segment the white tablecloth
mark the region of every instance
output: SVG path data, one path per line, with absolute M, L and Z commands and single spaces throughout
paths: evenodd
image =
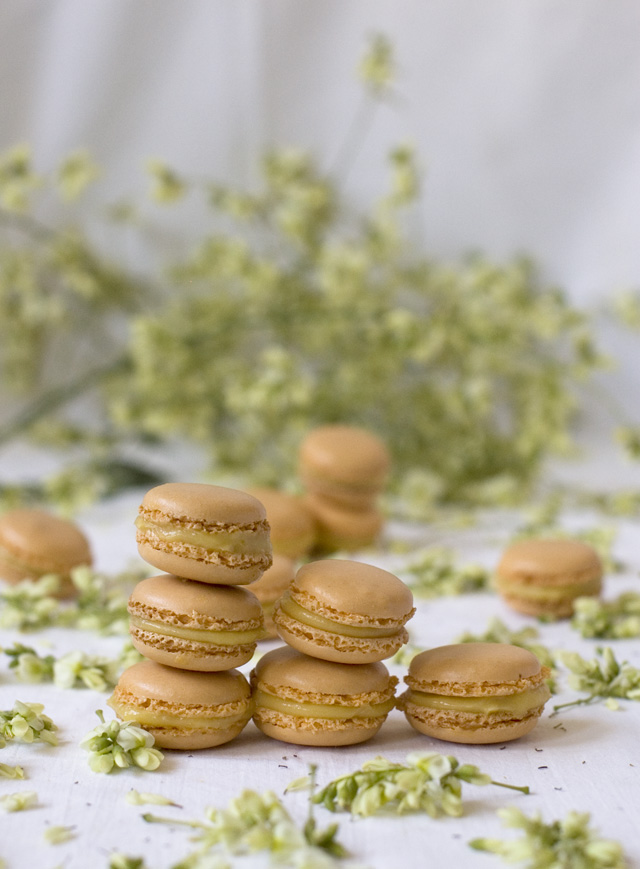
M 35 789 L 39 805 L 22 813 L 0 815 L 0 855 L 11 869 L 63 866 L 69 869 L 108 866 L 108 855 L 115 851 L 145 857 L 149 869 L 166 869 L 191 850 L 188 829 L 145 824 L 140 815 L 149 810 L 183 819 L 202 818 L 206 805 L 224 806 L 245 788 L 273 789 L 280 797 L 289 782 L 306 773 L 309 763 L 317 763 L 319 784 L 358 768 L 363 761 L 379 753 L 397 762 L 413 751 L 438 751 L 478 765 L 496 780 L 531 787 L 531 796 L 492 787 L 464 787 L 465 817 L 434 820 L 422 815 L 383 817 L 356 820 L 317 809 L 320 827 L 339 819 L 341 840 L 360 864 L 381 869 L 401 863 L 407 869 L 453 865 L 480 869 L 498 864 L 498 858 L 472 851 L 466 843 L 479 835 L 508 836 L 496 815 L 496 809 L 511 804 L 529 813 L 539 810 L 547 820 L 563 817 L 571 809 L 588 812 L 603 835 L 623 842 L 631 864 L 640 866 L 640 838 L 638 831 L 640 752 L 640 703 L 622 702 L 620 712 L 598 705 L 578 707 L 550 720 L 551 704 L 577 697 L 561 679 L 562 693 L 552 700 L 535 731 L 518 741 L 488 746 L 460 746 L 430 739 L 413 731 L 399 712 L 393 712 L 377 737 L 361 746 L 333 749 L 298 747 L 265 738 L 250 724 L 237 740 L 219 748 L 191 753 L 168 752 L 160 770 L 150 774 L 131 769 L 110 775 L 93 774 L 78 743 L 97 722 L 94 711 L 105 706 L 106 696 L 87 690 L 59 690 L 53 686 L 18 684 L 3 660 L 0 666 L 0 708 L 10 708 L 15 700 L 45 702 L 45 710 L 59 726 L 60 746 L 8 744 L 0 753 L 0 762 L 23 765 L 28 778 L 23 782 L 0 779 L 0 794 Z M 453 642 L 464 630 L 482 632 L 491 616 L 498 616 L 516 629 L 532 622 L 508 610 L 493 593 L 417 601 L 418 612 L 410 625 L 412 642 L 425 647 Z M 514 515 L 496 514 L 476 528 L 444 532 L 433 527 L 389 525 L 387 539 L 409 539 L 416 548 L 438 542 L 453 546 L 461 561 L 476 560 L 492 566 L 514 527 Z M 90 509 L 79 518 L 92 540 L 98 567 L 111 572 L 122 568 L 135 556 L 133 521 L 140 495 L 136 493 Z M 3 647 L 19 640 L 57 654 L 78 648 L 96 653 L 117 654 L 123 638 L 105 638 L 89 633 L 57 629 L 30 635 L 2 631 Z M 606 578 L 607 597 L 637 586 L 640 563 L 637 522 L 621 520 L 614 554 L 629 566 L 624 573 Z M 550 647 L 593 653 L 597 642 L 583 640 L 565 623 L 540 626 L 541 641 Z M 179 809 L 138 808 L 126 804 L 124 797 L 130 788 L 164 794 L 183 806 Z M 48 825 L 73 825 L 75 836 L 70 842 L 52 847 L 42 837 Z M 640 641 L 618 641 L 613 644 L 617 655 L 640 667 Z M 399 568 L 404 558 L 380 551 L 363 554 L 361 558 L 391 569 Z M 294 816 L 303 823 L 306 813 L 306 793 L 293 793 L 282 798 Z M 568 527 L 594 526 L 593 518 L 572 516 Z M 246 859 L 249 866 L 267 865 L 261 855 Z M 403 669 L 389 665 L 401 677 Z

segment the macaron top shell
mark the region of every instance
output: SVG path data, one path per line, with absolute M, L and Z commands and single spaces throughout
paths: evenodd
M 594 548 L 580 541 L 560 539 L 533 539 L 520 541 L 511 545 L 504 553 L 497 569 L 499 575 L 506 578 L 562 584 L 572 580 L 578 581 L 602 575 L 603 569 L 601 561 Z
M 146 701 L 158 701 L 164 704 L 188 707 L 203 707 L 224 706 L 248 700 L 250 693 L 248 682 L 240 672 L 234 669 L 213 674 L 172 668 L 148 660 L 144 660 L 125 670 L 119 681 L 115 692 L 121 696 L 126 695 Z
M 273 488 L 252 488 L 249 493 L 256 498 L 264 506 L 270 527 L 271 540 L 276 552 L 280 545 L 287 546 L 294 540 L 300 540 L 308 547 L 312 544 L 315 533 L 315 521 L 313 516 L 306 506 L 302 498 Z
M 349 483 L 358 483 L 369 480 L 378 483 L 384 479 L 390 466 L 389 454 L 385 445 L 378 437 L 365 429 L 344 425 L 332 425 L 317 428 L 308 434 L 301 445 L 299 457 L 301 466 L 316 474 L 325 476 L 338 482 Z
M 255 498 L 245 492 L 225 487 L 195 483 L 167 483 L 151 489 L 144 496 L 140 510 L 142 514 L 152 515 L 158 513 L 179 521 L 185 526 L 196 528 L 211 526 L 223 527 L 252 525 L 266 520 L 266 512 L 264 506 Z
M 336 663 L 307 656 L 285 645 L 268 653 L 259 660 L 252 674 L 253 683 L 275 695 L 298 701 L 327 704 L 340 704 L 348 697 L 352 703 L 354 698 L 363 695 L 390 694 L 398 681 L 390 675 L 382 663 L 355 665 Z
M 92 560 L 88 539 L 74 523 L 38 509 L 17 509 L 5 513 L 0 519 L 0 545 L 9 555 L 21 560 L 36 571 L 62 571 L 81 564 L 91 564 Z
M 187 580 L 168 573 L 144 579 L 136 585 L 129 599 L 129 611 L 149 619 L 158 619 L 189 628 L 224 629 L 232 627 L 241 630 L 259 627 L 262 621 L 262 611 L 259 600 L 247 589 L 236 586 L 218 586 Z
M 414 613 L 412 592 L 396 575 L 374 566 L 349 560 L 328 559 L 309 563 L 300 568 L 290 588 L 291 597 L 301 606 L 317 614 L 344 624 L 383 627 L 404 624 Z
M 408 676 L 404 679 L 411 688 L 421 692 L 455 696 L 483 696 L 518 693 L 541 683 L 549 674 L 547 668 L 542 667 L 535 655 L 529 651 L 513 645 L 497 643 L 461 643 L 434 648 L 416 655 L 411 662 Z

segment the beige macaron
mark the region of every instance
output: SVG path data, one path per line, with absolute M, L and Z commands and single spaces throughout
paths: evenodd
M 252 704 L 249 684 L 243 675 L 236 670 L 214 673 L 196 672 L 170 668 L 152 661 L 142 661 L 124 671 L 108 703 L 121 720 L 137 722 L 154 736 L 157 745 L 164 748 L 189 750 L 207 748 L 225 743 L 236 737 L 246 725 L 252 714 Z
M 415 612 L 411 591 L 398 577 L 377 567 L 354 561 L 328 559 L 307 564 L 301 567 L 289 589 L 277 602 L 274 612 L 274 620 L 279 634 L 284 641 L 300 652 L 329 661 L 351 664 L 361 664 L 380 661 L 393 655 L 409 639 L 405 625 Z
M 314 547 L 316 540 L 316 526 L 314 517 L 302 498 L 273 488 L 252 488 L 248 491 L 265 506 L 267 520 L 269 523 L 271 544 L 274 553 L 296 560 L 303 557 Z
M 260 603 L 255 595 L 243 587 L 217 586 L 188 580 L 167 574 L 146 578 L 136 586 L 129 600 L 130 632 L 133 644 L 142 655 L 161 664 L 182 669 L 212 672 L 231 669 L 249 661 L 255 651 L 257 640 L 262 637 L 263 617 Z
M 169 483 L 151 489 L 144 497 L 136 522 L 138 547 L 141 557 L 156 568 L 188 579 L 222 585 L 248 584 L 259 578 L 272 562 L 269 528 L 264 507 L 257 499 L 244 492 L 229 488 L 197 483 Z
M 600 558 L 594 548 L 579 541 L 567 539 L 532 539 L 516 542 L 505 551 L 497 567 L 496 578 L 497 589 L 504 600 L 512 609 L 525 614 L 556 619 L 570 617 L 573 613 L 573 605 L 576 598 L 584 596 L 596 596 L 601 592 L 603 568 Z
M 406 681 L 409 688 L 399 699 L 398 706 L 404 711 L 408 721 L 415 729 L 429 736 L 452 742 L 475 744 L 488 744 L 516 739 L 533 730 L 551 693 L 545 681 L 550 675 L 549 669 L 541 666 L 534 654 L 520 647 L 497 643 L 469 643 L 438 647 L 419 654 L 412 660 Z
M 359 510 L 349 509 L 319 495 L 308 495 L 305 499 L 306 505 L 315 518 L 317 531 L 316 536 L 317 549 L 322 552 L 329 553 L 338 551 L 353 552 L 372 546 L 377 542 L 384 525 L 384 516 L 374 507 Z
M 356 744 L 367 740 L 376 734 L 394 705 L 394 695 L 397 679 L 390 676 L 383 663 L 374 663 L 355 666 L 325 661 L 306 656 L 286 646 L 265 654 L 258 662 L 251 675 L 251 680 L 255 707 L 254 722 L 265 735 L 289 743 L 312 746 L 338 746 Z
M 15 509 L 0 516 L 0 577 L 13 584 L 25 579 L 34 580 L 48 574 L 54 574 L 60 577 L 59 596 L 65 597 L 75 592 L 70 576 L 71 569 L 81 565 L 92 565 L 92 556 L 88 540 L 81 530 L 72 522 L 38 509 Z
M 311 431 L 302 442 L 299 452 L 299 471 L 301 479 L 309 492 L 332 500 L 345 507 L 353 509 L 366 509 L 371 507 L 384 486 L 390 468 L 390 456 L 384 443 L 375 435 L 366 429 L 345 425 L 327 425 Z
M 261 578 L 251 585 L 251 592 L 257 597 L 261 604 L 264 617 L 264 632 L 263 639 L 277 637 L 277 631 L 273 619 L 273 613 L 276 602 L 288 588 L 295 575 L 295 563 L 290 559 L 280 555 L 273 555 L 273 565 L 265 572 Z

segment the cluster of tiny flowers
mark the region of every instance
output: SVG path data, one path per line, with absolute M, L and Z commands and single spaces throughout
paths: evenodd
M 54 731 L 58 728 L 44 712 L 44 705 L 36 703 L 24 703 L 17 700 L 11 710 L 0 710 L 0 748 L 4 745 L 6 740 L 14 740 L 25 743 L 32 743 L 36 741 L 41 741 L 53 745 L 57 745 L 57 738 Z
M 176 865 L 172 869 L 218 869 L 216 849 L 221 848 L 231 854 L 238 855 L 257 852 L 268 852 L 277 865 L 309 869 L 332 869 L 347 852 L 336 840 L 337 826 L 332 824 L 326 831 L 317 831 L 314 819 L 310 817 L 303 828 L 297 825 L 279 798 L 271 790 L 263 793 L 247 790 L 232 800 L 226 809 L 208 808 L 205 813 L 206 820 L 182 822 L 147 814 L 142 817 L 149 823 L 184 824 L 195 831 L 194 840 L 200 843 L 198 849 Z
M 575 652 L 559 652 L 557 656 L 559 661 L 570 670 L 569 685 L 575 690 L 584 692 L 589 696 L 553 707 L 555 712 L 568 707 L 587 704 L 604 698 L 610 708 L 617 709 L 617 699 L 640 701 L 640 669 L 633 667 L 626 661 L 619 663 L 610 647 L 596 650 L 599 657 L 588 661 Z
M 37 804 L 37 793 L 33 791 L 25 791 L 16 793 L 3 795 L 0 799 L 0 807 L 7 812 L 15 812 L 24 810 L 32 807 Z
M 368 816 L 383 810 L 394 810 L 399 814 L 411 812 L 424 812 L 434 819 L 443 814 L 456 817 L 463 815 L 462 792 L 463 783 L 478 785 L 494 784 L 528 793 L 528 789 L 499 784 L 470 764 L 460 764 L 455 757 L 431 753 L 413 753 L 408 755 L 406 765 L 393 763 L 380 756 L 364 763 L 360 770 L 334 780 L 311 797 L 313 803 L 321 804 L 331 811 L 348 811 L 357 816 Z M 307 786 L 307 779 L 302 779 L 290 785 L 290 789 Z
M 470 564 L 458 566 L 452 553 L 444 548 L 432 548 L 419 553 L 402 568 L 409 576 L 409 585 L 416 596 L 426 598 L 447 595 L 458 595 L 489 590 L 491 582 L 491 572 L 480 565 Z
M 556 867 L 579 867 L 583 869 L 623 869 L 627 866 L 622 847 L 615 841 L 600 839 L 589 826 L 590 816 L 585 813 L 569 812 L 565 818 L 545 824 L 539 814 L 529 817 L 516 808 L 508 807 L 497 812 L 505 826 L 517 828 L 524 832 L 520 838 L 508 840 L 481 838 L 470 841 L 470 846 L 476 850 L 492 853 L 501 856 L 505 862 L 522 864 L 527 869 L 552 869 Z
M 11 659 L 10 668 L 20 681 L 34 683 L 51 681 L 58 687 L 64 689 L 84 687 L 97 691 L 106 691 L 115 685 L 122 667 L 122 658 L 110 659 L 100 656 L 90 655 L 80 651 L 74 651 L 66 654 L 57 659 L 52 655 L 40 656 L 30 647 L 15 643 L 13 647 L 3 650 Z
M 135 766 L 147 771 L 152 771 L 158 768 L 164 756 L 158 749 L 153 748 L 154 736 L 132 722 L 120 722 L 115 720 L 106 725 L 102 712 L 98 709 L 97 714 L 101 723 L 82 739 L 80 746 L 89 753 L 89 765 L 94 772 L 109 773 L 113 770 Z
M 574 615 L 570 625 L 585 638 L 612 639 L 626 639 L 640 636 L 640 593 L 631 591 L 623 593 L 613 600 L 607 601 L 602 601 L 594 597 L 588 597 L 578 598 L 574 603 Z

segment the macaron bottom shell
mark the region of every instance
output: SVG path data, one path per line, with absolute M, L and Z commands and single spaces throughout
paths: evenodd
M 489 717 L 476 717 L 474 721 L 460 719 L 456 722 L 455 718 L 431 711 L 401 699 L 400 704 L 410 725 L 417 731 L 427 736 L 444 741 L 465 744 L 491 744 L 515 740 L 529 733 L 536 725 L 542 712 L 542 708 L 520 720 L 497 720 L 491 721 Z
M 597 596 L 601 593 L 602 581 L 598 576 L 585 582 L 551 586 L 533 585 L 506 579 L 498 578 L 497 585 L 497 590 L 506 604 L 515 611 L 527 615 L 555 619 L 570 618 L 574 612 L 574 603 L 577 598 L 588 596 Z
M 163 549 L 144 540 L 138 541 L 138 553 L 143 560 L 162 571 L 196 581 L 218 585 L 246 585 L 258 579 L 271 564 L 271 554 L 266 554 L 258 560 L 240 556 L 219 556 L 215 553 L 202 549 L 185 548 L 183 552 L 175 543 L 171 549 Z
M 302 719 L 275 713 L 271 710 L 257 710 L 254 714 L 254 723 L 265 736 L 284 742 L 298 745 L 322 747 L 337 747 L 358 744 L 366 741 L 375 736 L 382 726 L 387 717 L 336 722 L 326 719 Z

